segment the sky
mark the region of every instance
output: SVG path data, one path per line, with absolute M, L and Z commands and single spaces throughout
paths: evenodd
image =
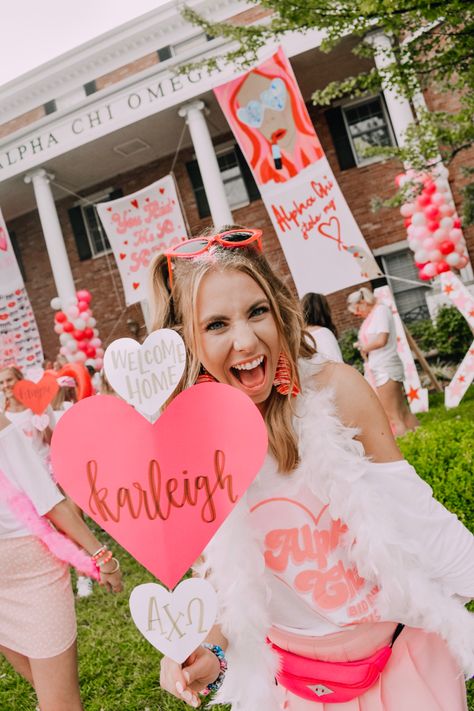
M 0 46 L 0 86 L 48 61 L 91 39 L 151 10 L 164 4 L 166 0 L 0 0 L 0 24 L 2 36 Z

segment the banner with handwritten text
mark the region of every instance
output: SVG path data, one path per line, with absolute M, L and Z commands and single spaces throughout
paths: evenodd
M 372 279 L 382 274 L 342 194 L 316 134 L 290 64 L 280 48 L 272 57 L 240 77 L 216 88 L 214 92 L 252 171 L 280 241 L 300 297 L 309 292 L 330 293 Z
M 34 315 L 2 213 L 0 209 L 0 367 L 15 366 L 24 368 L 42 364 L 43 354 L 39 333 Z
M 127 306 L 146 299 L 148 295 L 148 273 L 151 262 L 156 255 L 172 247 L 187 237 L 186 228 L 173 176 L 169 175 L 145 188 L 129 195 L 115 200 L 97 204 L 97 210 L 114 254 L 122 281 Z

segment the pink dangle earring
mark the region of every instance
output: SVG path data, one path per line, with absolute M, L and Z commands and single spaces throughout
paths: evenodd
M 281 352 L 278 361 L 273 384 L 278 392 L 283 395 L 287 395 L 291 392 L 292 397 L 295 397 L 299 394 L 300 390 L 296 382 L 290 390 L 291 382 L 291 371 L 289 359 L 284 352 Z

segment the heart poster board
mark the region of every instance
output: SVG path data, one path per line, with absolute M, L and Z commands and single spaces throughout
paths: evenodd
M 205 383 L 189 388 L 174 399 L 160 418 L 152 424 L 119 398 L 108 396 L 86 398 L 65 413 L 54 430 L 51 454 L 55 478 L 76 504 L 92 518 L 165 585 L 172 588 L 195 561 L 256 476 L 267 453 L 267 430 L 259 411 L 249 398 L 237 389 L 218 383 Z
M 42 415 L 53 400 L 59 389 L 56 377 L 49 373 L 45 373 L 38 382 L 24 379 L 16 382 L 13 391 L 14 397 L 26 407 L 30 409 L 36 415 Z

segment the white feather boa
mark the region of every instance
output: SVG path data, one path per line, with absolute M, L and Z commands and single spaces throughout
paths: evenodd
M 469 676 L 474 674 L 474 619 L 443 581 L 435 578 L 436 563 L 429 551 L 423 549 L 422 536 L 417 535 L 415 510 L 432 497 L 430 487 L 418 477 L 410 465 L 403 463 L 391 486 L 363 455 L 360 443 L 353 439 L 356 432 L 342 425 L 336 415 L 331 393 L 327 390 L 317 392 L 309 386 L 311 369 L 303 366 L 303 394 L 298 397 L 295 425 L 298 434 L 301 464 L 287 479 L 291 488 L 304 482 L 322 502 L 329 503 L 332 518 L 344 520 L 356 541 L 351 550 L 351 557 L 362 577 L 379 583 L 378 608 L 382 619 L 397 621 L 440 634 Z M 228 641 L 229 670 L 215 703 L 231 703 L 234 711 L 276 711 L 280 708 L 275 695 L 274 675 L 279 661 L 264 642 L 271 625 L 268 606 L 269 592 L 266 584 L 262 546 L 254 534 L 247 505 L 244 497 L 205 549 L 203 563 L 198 570 L 200 575 L 206 575 L 219 593 L 218 621 Z M 272 477 L 282 483 L 273 458 L 268 457 L 259 476 Z

